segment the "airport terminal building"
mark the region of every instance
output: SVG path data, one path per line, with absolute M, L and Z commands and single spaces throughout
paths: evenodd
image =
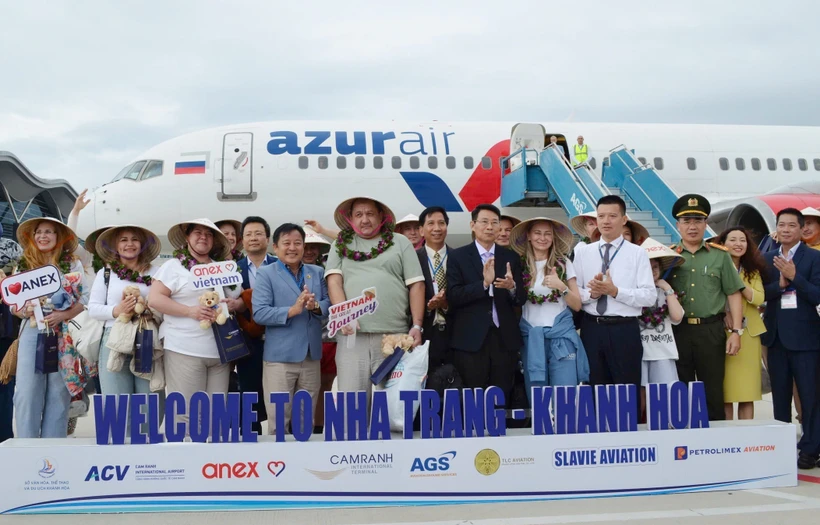
M 3 191 L 0 195 L 0 224 L 2 224 L 3 237 L 14 238 L 17 225 L 28 219 L 38 217 L 53 217 L 65 222 L 73 206 L 78 194 L 68 182 L 62 179 L 44 180 L 33 174 L 16 155 L 10 152 L 0 150 L 0 187 Z

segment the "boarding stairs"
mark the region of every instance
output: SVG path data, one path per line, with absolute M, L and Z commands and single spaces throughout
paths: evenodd
M 573 166 L 558 147 L 552 145 L 544 147 L 545 129 L 539 124 L 517 124 L 513 129 L 511 144 L 512 153 L 501 160 L 501 207 L 561 207 L 569 218 L 595 210 L 598 199 L 609 194 L 621 196 L 626 203 L 629 218 L 645 227 L 653 239 L 668 245 L 681 239 L 671 209 L 678 196 L 650 164 L 641 163 L 623 144 L 610 151 L 609 162 L 604 165 L 601 178 L 588 163 Z

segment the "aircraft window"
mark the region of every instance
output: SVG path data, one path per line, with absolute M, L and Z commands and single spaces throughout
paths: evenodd
M 742 158 L 736 158 L 735 162 L 737 170 L 741 171 L 745 169 L 745 160 Z
M 592 157 L 589 160 L 589 164 L 592 169 L 596 169 L 597 167 L 597 162 L 596 158 Z
M 768 158 L 767 161 L 767 166 L 770 171 L 775 171 L 777 168 L 776 160 L 772 158 Z
M 815 158 L 813 161 L 814 167 L 816 171 L 820 171 L 820 159 Z
M 329 164 L 327 156 L 319 156 L 318 159 L 318 165 L 319 169 L 327 169 Z
M 802 158 L 798 159 L 798 166 L 801 171 L 807 171 L 808 169 L 808 165 L 806 159 Z
M 359 156 L 355 157 L 355 167 L 358 169 L 364 169 L 365 167 L 365 158 L 362 156 Z
M 720 158 L 719 161 L 719 165 L 721 170 L 726 171 L 729 169 L 729 163 L 727 158 Z
M 785 158 L 784 158 L 782 162 L 783 162 L 783 166 L 784 170 L 789 171 L 793 170 L 792 169 L 792 164 L 791 159 Z
M 482 168 L 485 169 L 491 169 L 492 167 L 492 159 L 489 157 L 484 156 L 486 157 L 482 157 L 481 162 Z
M 445 160 L 445 162 L 447 169 L 455 169 L 456 167 L 456 161 L 455 157 L 451 156 L 447 156 Z
M 413 169 L 419 169 L 420 165 L 420 161 L 418 157 L 414 156 L 410 158 L 410 168 Z
M 397 169 L 401 169 L 402 165 L 402 161 L 401 157 L 397 156 L 393 156 L 395 157 L 392 157 L 392 168 Z
M 373 159 L 373 167 L 376 169 L 382 169 L 383 167 L 384 161 L 383 157 L 379 156 L 375 156 Z
M 751 166 L 753 170 L 758 171 L 761 169 L 761 164 L 759 159 L 757 158 L 752 158 L 751 161 Z
M 125 174 L 129 172 L 133 164 L 129 164 L 119 172 L 111 182 L 115 182 L 122 179 L 125 175 Z M 815 159 L 815 163 L 820 162 L 820 159 Z
M 337 168 L 340 169 L 346 169 L 346 157 L 342 156 L 338 156 L 336 162 Z
M 428 168 L 431 169 L 437 169 L 438 167 L 438 161 L 437 157 L 431 156 L 432 157 L 428 157 Z
M 309 165 L 309 160 L 307 156 L 300 156 L 298 159 L 298 165 L 299 169 L 308 169 Z
M 148 161 L 140 161 L 133 164 L 130 170 L 126 173 L 124 177 L 125 179 L 136 180 L 145 165 Z
M 664 168 L 664 162 L 662 158 L 658 157 L 657 157 L 653 159 L 653 161 L 654 167 L 659 170 L 663 170 Z
M 147 166 L 140 179 L 141 180 L 145 180 L 161 176 L 163 173 L 163 161 L 154 160 L 149 162 Z
M 638 159 L 641 165 L 647 164 L 646 163 L 646 158 L 644 157 L 638 157 Z
M 474 167 L 474 162 L 473 158 L 469 156 L 465 156 L 464 159 L 464 168 L 467 169 L 473 169 Z M 818 159 L 817 162 L 820 163 L 820 159 Z M 820 170 L 820 168 L 817 169 Z
M 693 171 L 697 169 L 697 165 L 696 160 L 695 158 L 690 157 L 686 160 L 688 169 Z

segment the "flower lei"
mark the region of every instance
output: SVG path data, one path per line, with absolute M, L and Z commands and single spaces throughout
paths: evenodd
M 590 237 L 586 236 L 585 236 L 581 238 L 580 241 L 586 244 L 591 244 L 591 240 Z
M 151 276 L 144 276 L 134 270 L 127 268 L 120 260 L 115 260 L 110 263 L 111 270 L 117 275 L 119 279 L 150 286 L 152 282 Z
M 235 249 L 231 249 L 231 256 L 233 260 L 238 262 L 240 259 L 244 257 L 243 253 L 241 251 L 234 248 Z
M 542 294 L 538 295 L 530 288 L 532 277 L 529 272 L 529 266 L 526 257 L 521 256 L 522 269 L 522 279 L 525 287 L 528 291 L 527 295 L 527 299 L 530 303 L 538 305 L 542 304 L 546 302 L 553 303 L 557 303 L 561 297 L 561 293 L 558 289 L 554 289 L 550 294 L 546 295 Z M 559 258 L 556 262 L 556 273 L 560 280 L 566 284 L 566 272 L 563 258 Z
M 390 228 L 385 228 L 380 235 L 381 238 L 377 246 L 373 248 L 368 252 L 364 252 L 353 250 L 348 247 L 352 241 L 354 236 L 354 232 L 351 228 L 340 231 L 336 241 L 336 249 L 340 257 L 349 259 L 355 261 L 365 261 L 374 259 L 391 247 L 393 246 L 393 232 Z
M 58 265 L 63 275 L 71 273 L 71 266 L 74 260 L 73 252 L 67 250 L 63 250 L 60 257 Z M 18 271 L 25 271 L 29 269 L 25 258 L 21 258 L 18 264 Z
M 668 303 L 665 302 L 661 307 L 656 305 L 652 307 L 642 307 L 641 314 L 638 319 L 641 326 L 648 328 L 654 328 L 664 323 L 665 318 L 669 315 Z M 679 300 L 682 300 L 685 296 L 685 292 L 675 292 Z

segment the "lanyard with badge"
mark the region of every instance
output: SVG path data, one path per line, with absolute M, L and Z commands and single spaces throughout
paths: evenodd
M 789 284 L 782 293 L 781 298 L 780 305 L 782 310 L 789 309 L 797 309 L 797 296 L 796 291 L 792 284 Z M 792 257 L 789 257 L 790 254 L 786 254 L 783 258 L 788 261 L 792 261 Z M 782 251 L 781 252 L 781 256 L 783 256 Z
M 436 280 L 436 276 L 438 272 L 443 266 L 449 254 L 450 253 L 446 253 L 442 258 L 438 265 L 437 264 L 434 268 L 432 260 L 428 254 L 428 263 L 431 270 L 431 275 L 433 283 L 434 294 L 438 294 L 439 291 L 438 284 Z
M 600 243 L 598 248 L 599 252 L 602 262 L 602 273 L 603 280 L 606 280 L 606 274 L 615 258 L 626 241 L 623 239 L 621 243 L 610 258 L 608 262 L 604 262 L 604 254 L 602 250 L 602 246 Z

